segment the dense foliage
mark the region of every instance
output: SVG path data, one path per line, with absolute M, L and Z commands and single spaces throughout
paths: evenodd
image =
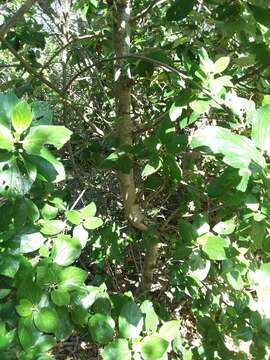
M 0 1 L 0 220 L 0 360 L 37 360 L 60 359 L 59 348 L 76 337 L 77 347 L 72 356 L 79 359 L 94 357 L 106 360 L 226 359 L 267 360 L 270 356 L 270 191 L 270 63 L 270 5 L 268 0 L 175 0 L 171 1 L 115 0 L 110 1 L 94 0 L 15 0 L 10 2 Z

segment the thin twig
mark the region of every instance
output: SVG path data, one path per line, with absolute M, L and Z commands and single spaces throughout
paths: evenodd
M 154 7 L 161 4 L 165 2 L 167 2 L 167 0 L 153 0 L 147 8 L 146 8 L 140 13 L 136 15 L 129 20 L 133 21 L 131 22 L 139 20 L 146 16 Z
M 3 40 L 7 34 L 18 22 L 25 14 L 25 13 L 29 11 L 32 6 L 38 1 L 36 0 L 27 0 L 13 15 L 0 29 L 0 39 Z

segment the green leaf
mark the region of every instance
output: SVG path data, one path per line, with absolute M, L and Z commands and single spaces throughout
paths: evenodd
M 257 110 L 254 117 L 252 127 L 252 138 L 258 148 L 260 148 L 263 152 L 266 151 L 269 156 L 270 152 L 270 104 L 262 107 Z
M 42 126 L 33 127 L 25 139 L 24 138 L 23 146 L 25 150 L 28 154 L 39 155 L 42 149 L 45 144 L 52 145 L 59 149 L 70 139 L 72 132 L 63 126 L 54 126 L 40 125 Z
M 75 225 L 79 225 L 80 224 L 82 219 L 81 218 L 81 213 L 79 211 L 73 210 L 68 210 L 70 211 L 66 211 L 65 214 L 69 222 Z
M 67 266 L 71 264 L 80 256 L 81 252 L 81 248 L 80 241 L 76 238 L 72 238 L 71 236 L 63 235 L 58 237 L 58 238 L 54 240 L 53 250 L 54 260 L 55 263 L 62 266 Z
M 145 178 L 155 173 L 161 168 L 162 164 L 160 159 L 156 157 L 152 157 L 154 158 L 150 159 L 149 163 L 146 164 L 142 172 L 142 177 Z
M 55 305 L 56 304 L 58 306 L 66 306 L 70 304 L 70 294 L 64 289 L 63 289 L 59 288 L 61 289 L 56 289 L 51 292 L 51 298 Z
M 41 335 L 41 334 L 35 327 L 33 322 L 32 317 L 28 317 L 24 318 L 20 318 L 18 325 L 18 334 L 20 342 L 24 350 L 28 350 L 31 347 L 35 345 Z
M 156 336 L 152 335 L 154 336 L 149 336 L 144 339 L 141 343 L 141 350 L 142 356 L 144 360 L 157 360 L 161 358 L 166 352 L 168 348 L 169 343 L 166 340 L 159 336 Z
M 81 326 L 85 326 L 88 322 L 90 315 L 89 311 L 83 307 L 79 305 L 73 307 L 71 313 L 71 318 L 74 323 Z
M 131 300 L 132 301 L 129 301 L 122 307 L 121 312 L 119 318 L 119 328 L 121 336 L 128 339 L 131 338 L 135 338 L 139 336 L 142 330 L 143 326 L 143 315 L 140 309 L 135 302 Z
M 40 230 L 44 235 L 51 236 L 58 234 L 63 231 L 65 227 L 65 223 L 63 221 L 59 220 L 48 220 L 43 223 L 42 224 L 41 230 Z
M 0 353 L 1 355 L 1 350 L 6 348 L 11 345 L 11 344 L 14 339 L 16 333 L 16 329 L 13 330 L 9 332 L 7 332 L 6 327 L 3 321 L 2 323 L 1 321 L 0 326 Z
M 48 103 L 43 101 L 36 101 L 31 104 L 32 109 L 33 119 L 32 126 L 45 125 L 51 125 L 53 117 L 53 114 L 51 109 Z
M 40 153 L 38 157 L 34 155 L 28 156 L 29 161 L 35 165 L 38 171 L 39 177 L 43 179 L 42 180 L 56 183 L 64 180 L 65 178 L 65 170 L 61 162 L 57 160 L 54 156 L 47 148 L 43 148 Z
M 127 360 L 131 360 L 131 351 L 129 350 L 128 341 L 124 339 L 119 339 L 112 342 L 106 346 L 102 352 L 102 358 L 105 360 L 121 360 L 119 359 Z
M 172 121 L 174 122 L 175 121 L 181 116 L 183 108 L 179 106 L 176 105 L 176 103 L 173 103 L 169 111 L 169 115 L 171 120 Z
M 215 63 L 214 66 L 214 74 L 218 74 L 224 71 L 228 66 L 230 62 L 230 57 L 223 57 L 219 58 Z
M 194 101 L 189 104 L 189 105 L 193 111 L 194 111 L 198 114 L 201 114 L 208 113 L 210 109 L 210 102 L 205 100 L 194 100 Z
M 225 252 L 225 248 L 229 246 L 226 240 L 220 237 L 212 235 L 208 235 L 207 238 L 202 247 L 202 249 L 208 256 L 211 260 L 223 260 L 227 259 L 226 253 Z
M 81 213 L 84 219 L 91 217 L 94 217 L 96 214 L 97 209 L 95 204 L 96 203 L 92 202 L 91 203 L 87 205 L 87 206 L 82 209 L 81 208 Z
M 49 335 L 43 335 L 39 337 L 39 338 L 35 344 L 34 349 L 40 353 L 46 352 L 52 348 L 56 345 L 56 341 L 54 337 Z M 37 360 L 40 359 L 39 357 Z
M 164 339 L 169 342 L 174 340 L 175 337 L 179 335 L 180 331 L 180 321 L 176 320 L 172 320 L 167 322 L 162 325 L 159 331 L 159 335 Z
M 88 276 L 87 272 L 79 268 L 72 266 L 71 266 L 62 270 L 59 275 L 59 286 L 63 287 L 68 290 L 74 290 L 79 287 L 83 285 Z
M 74 226 L 73 233 L 73 237 L 79 239 L 81 246 L 83 249 L 86 245 L 88 240 L 88 233 L 81 224 L 75 227 Z
M 54 308 L 50 307 L 46 307 L 42 308 L 34 314 L 34 321 L 36 326 L 40 331 L 48 333 L 52 333 L 55 332 L 58 326 L 60 320 L 57 313 Z
M 20 252 L 23 254 L 33 252 L 37 250 L 44 244 L 45 240 L 45 239 L 40 232 L 36 231 L 36 229 L 34 229 L 28 228 L 30 229 L 26 229 L 15 236 L 13 242 L 19 245 Z
M 70 318 L 69 313 L 66 307 L 59 307 L 55 309 L 57 310 L 58 316 L 60 320 L 59 325 L 56 331 L 55 330 L 55 335 L 58 341 L 60 340 L 64 340 L 70 337 L 73 330 L 74 330 L 74 326 L 71 322 Z
M 48 204 L 45 204 L 41 211 L 41 213 L 42 217 L 46 220 L 50 220 L 55 218 L 57 216 L 58 212 L 58 208 L 56 207 L 54 207 Z
M 0 163 L 0 193 L 6 197 L 11 197 L 22 196 L 26 194 L 31 188 L 35 180 L 37 172 L 33 164 L 31 164 L 25 161 L 24 164 L 20 164 L 20 168 L 17 163 L 10 164 L 12 163 L 7 162 L 5 167 L 4 163 Z
M 180 181 L 182 178 L 182 171 L 179 165 L 176 160 L 175 156 L 170 154 L 167 154 L 164 158 L 163 162 L 163 166 L 165 174 L 171 179 L 176 181 Z
M 170 21 L 180 21 L 186 18 L 193 9 L 194 6 L 196 2 L 195 0 L 175 0 L 168 10 L 166 16 L 167 20 Z
M 92 218 L 88 218 L 84 221 L 83 225 L 86 229 L 91 230 L 97 229 L 98 228 L 103 225 L 103 220 L 97 217 L 90 217 Z
M 27 299 L 21 299 L 19 305 L 16 306 L 16 310 L 19 315 L 23 317 L 27 317 L 31 315 L 32 314 L 32 310 L 33 304 Z
M 18 270 L 20 265 L 20 260 L 17 256 L 10 254 L 7 252 L 4 252 L 0 253 L 0 275 L 1 275 L 12 278 L 14 277 Z
M 191 256 L 190 263 L 190 275 L 196 279 L 196 280 L 203 281 L 207 276 L 210 270 L 211 266 L 211 261 L 202 257 L 201 257 L 200 253 L 196 252 L 193 252 Z
M 3 94 L 0 94 L 0 124 L 4 125 L 6 127 L 10 128 L 11 126 L 11 114 L 15 106 L 19 100 L 15 94 L 11 92 Z
M 22 134 L 25 130 L 27 130 L 31 123 L 33 118 L 31 108 L 29 104 L 24 100 L 21 100 L 21 101 L 17 103 L 13 110 L 11 114 L 11 119 L 13 127 L 18 134 Z
M 262 8 L 258 6 L 248 3 L 248 6 L 252 13 L 256 21 L 265 26 L 268 28 L 269 28 L 270 20 L 270 9 L 266 8 Z
M 236 227 L 236 225 L 233 220 L 228 220 L 224 222 L 220 222 L 213 227 L 213 231 L 217 233 L 218 234 L 225 235 L 229 235 L 233 233 Z
M 145 328 L 148 335 L 149 333 L 149 335 L 156 332 L 159 323 L 159 319 L 154 309 L 152 307 L 150 310 L 146 312 L 145 321 Z
M 243 289 L 244 287 L 244 282 L 242 278 L 240 273 L 236 270 L 232 269 L 231 271 L 225 273 L 225 276 L 229 284 L 231 285 L 234 290 L 238 290 L 239 291 Z
M 223 161 L 227 164 L 235 168 L 239 168 L 239 175 L 243 177 L 243 182 L 239 184 L 239 191 L 245 191 L 248 179 L 251 174 L 249 167 L 253 162 L 263 169 L 265 166 L 265 159 L 256 148 L 252 141 L 244 136 L 232 133 L 230 130 L 221 127 L 213 126 L 207 126 L 206 128 L 197 130 L 191 140 L 191 147 L 194 148 L 205 146 L 210 148 L 214 154 L 220 154 L 224 155 Z
M 112 340 L 114 334 L 115 322 L 109 315 L 99 314 L 98 313 L 96 314 L 90 318 L 88 326 L 89 326 L 89 331 L 93 340 L 99 344 L 106 344 Z
M 8 151 L 12 151 L 14 147 L 14 140 L 12 134 L 10 130 L 0 123 L 0 149 L 4 149 Z

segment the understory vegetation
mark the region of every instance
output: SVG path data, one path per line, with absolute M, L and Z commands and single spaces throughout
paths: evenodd
M 8 1 L 0 0 L 0 360 L 100 359 L 105 360 L 270 360 L 270 59 L 270 0 L 18 0 Z

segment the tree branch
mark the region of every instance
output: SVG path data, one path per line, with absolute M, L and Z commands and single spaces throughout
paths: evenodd
M 19 20 L 23 17 L 25 13 L 29 11 L 33 4 L 37 2 L 37 0 L 27 0 L 14 14 L 0 29 L 0 39 L 3 40 L 4 38 L 11 29 L 12 28 L 15 26 L 18 21 Z
M 17 52 L 9 43 L 8 41 L 4 40 L 3 39 L 3 43 L 6 47 L 20 63 L 25 69 L 27 72 L 38 79 L 48 87 L 52 90 L 59 95 L 59 97 L 71 107 L 81 118 L 86 120 L 86 116 L 84 114 L 73 102 L 66 98 L 66 93 L 65 88 L 63 91 L 58 88 L 55 86 L 47 79 L 41 74 L 35 70 L 32 66 L 28 64 L 26 60 L 19 54 Z M 103 133 L 101 134 L 101 130 L 97 128 L 94 124 L 89 124 L 89 125 L 92 129 L 94 131 L 99 135 L 103 135 Z
M 167 1 L 168 0 L 153 0 L 149 5 L 149 6 L 142 11 L 142 12 L 138 14 L 133 17 L 131 17 L 131 21 L 135 21 L 139 20 L 147 15 L 154 7 L 163 3 Z

